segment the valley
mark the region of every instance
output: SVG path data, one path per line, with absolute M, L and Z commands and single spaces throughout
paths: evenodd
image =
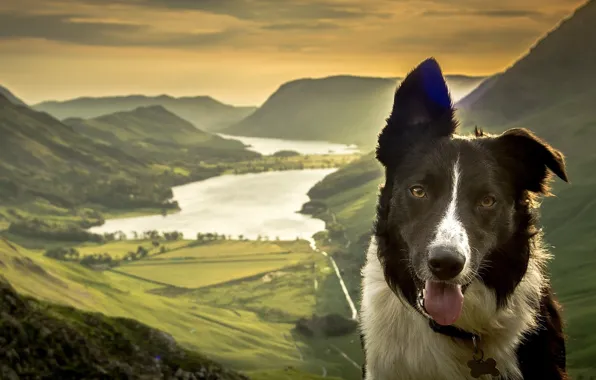
M 229 371 L 220 379 L 287 380 L 360 380 L 363 355 L 351 301 L 359 308 L 361 271 L 374 217 L 379 186 L 384 183 L 384 173 L 374 154 L 377 135 L 388 115 L 399 78 L 336 75 L 320 78 L 302 78 L 283 83 L 258 107 L 237 107 L 206 96 L 173 97 L 136 95 L 80 98 L 27 105 L 6 88 L 0 86 L 0 274 L 1 304 L 32 304 L 30 314 L 93 345 L 97 360 L 108 368 L 124 368 L 119 350 L 140 346 L 137 356 L 129 358 L 134 372 L 156 374 L 153 361 L 164 356 L 164 371 Z M 542 224 L 556 257 L 550 267 L 554 289 L 564 308 L 568 345 L 568 363 L 573 378 L 596 376 L 596 332 L 593 321 L 596 316 L 596 262 L 593 258 L 596 222 L 595 181 L 593 174 L 596 115 L 592 103 L 596 83 L 591 72 L 596 62 L 592 47 L 596 40 L 596 0 L 590 0 L 539 41 L 507 69 L 492 76 L 447 75 L 447 81 L 461 122 L 460 132 L 467 135 L 476 126 L 495 134 L 512 127 L 527 127 L 565 153 L 571 184 L 554 183 L 554 196 L 542 201 Z M 138 331 L 154 338 L 146 345 Z M 26 326 L 40 336 L 41 325 Z M 98 363 L 82 360 L 88 369 Z M 15 311 L 19 321 L 29 320 Z

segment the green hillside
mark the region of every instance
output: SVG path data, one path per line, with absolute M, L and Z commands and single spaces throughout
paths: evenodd
M 246 373 L 251 379 L 317 380 L 324 366 L 329 379 L 346 371 L 353 373 L 342 356 L 328 350 L 330 344 L 345 346 L 341 337 L 324 340 L 302 338 L 293 329 L 296 316 L 308 316 L 315 311 L 318 296 L 311 285 L 315 277 L 325 284 L 325 278 L 333 278 L 333 271 L 324 257 L 313 252 L 306 241 L 278 242 L 222 241 L 200 244 L 190 241 L 160 241 L 166 252 L 162 260 L 160 250 L 153 252 L 145 259 L 134 262 L 137 266 L 145 261 L 155 268 L 142 278 L 128 275 L 121 270 L 132 264 L 124 264 L 114 270 L 91 270 L 76 262 L 58 261 L 0 238 L 0 264 L 4 278 L 23 296 L 32 296 L 43 303 L 31 302 L 32 313 L 14 313 L 12 323 L 22 323 L 35 334 L 43 325 L 57 335 L 64 334 L 75 347 L 65 344 L 62 350 L 81 349 L 80 345 L 88 345 L 95 355 L 77 356 L 66 362 L 73 367 L 82 370 L 87 362 L 94 363 L 107 357 L 112 366 L 119 366 L 122 359 L 137 371 L 144 371 L 148 359 L 160 356 L 164 364 L 175 370 L 179 364 L 186 371 L 197 372 L 197 366 L 210 362 L 194 352 L 200 352 L 230 368 Z M 216 286 L 189 288 L 168 287 L 151 280 L 155 276 L 161 276 L 171 260 L 169 256 L 180 256 L 177 267 L 194 266 L 197 279 L 213 270 L 225 271 L 233 257 L 247 259 L 263 266 L 263 274 L 244 278 L 241 272 L 226 271 L 229 276 Z M 152 246 L 151 241 L 127 241 L 104 244 L 87 244 L 78 247 L 81 251 L 102 252 L 116 256 L 123 249 L 133 250 L 138 245 Z M 268 267 L 262 256 L 269 256 L 268 261 L 275 262 L 275 256 L 285 259 L 288 253 L 302 255 L 299 266 L 289 258 L 277 263 L 275 268 Z M 196 267 L 196 260 L 210 259 L 211 267 Z M 60 344 L 60 340 L 44 341 L 40 345 Z M 62 351 L 56 350 L 57 360 L 63 360 Z M 171 272 L 171 279 L 176 281 L 177 273 Z M 359 349 L 359 341 L 354 341 L 351 345 Z M 10 293 L 13 302 L 21 299 Z M 181 361 L 183 352 L 188 361 Z M 129 349 L 136 345 L 140 350 Z M 0 305 L 7 301 L 0 298 Z M 148 340 L 142 344 L 140 338 Z M 8 289 L 5 284 L 0 289 Z
M 173 97 L 166 95 L 153 97 L 138 95 L 131 96 L 93 97 L 78 98 L 65 101 L 47 101 L 31 106 L 36 110 L 46 112 L 59 119 L 74 118 L 88 119 L 123 111 L 131 111 L 140 107 L 157 106 L 162 106 L 180 117 L 187 120 L 199 129 L 212 132 L 220 130 L 243 119 L 254 111 L 257 107 L 237 107 L 222 103 L 208 96 L 186 97 Z
M 44 113 L 14 104 L 0 95 L 0 230 L 12 223 L 12 232 L 29 235 L 35 231 L 46 231 L 41 235 L 50 236 L 50 230 L 60 230 L 61 240 L 75 232 L 79 238 L 87 238 L 86 234 L 57 226 L 77 221 L 76 225 L 85 227 L 102 222 L 102 217 L 97 211 L 149 209 L 176 209 L 177 205 L 172 200 L 171 186 L 220 174 L 229 169 L 220 163 L 258 158 L 259 154 L 246 150 L 239 141 L 228 140 L 193 129 L 191 125 L 160 107 L 137 110 L 127 114 L 106 116 L 100 124 L 93 124 L 94 130 L 69 126 Z M 184 146 L 174 141 L 167 141 L 168 134 L 160 131 L 169 128 L 173 139 L 188 140 Z M 142 140 L 122 140 L 117 136 L 128 137 L 140 132 Z M 101 139 L 96 138 L 97 132 L 104 132 L 113 137 Z M 41 217 L 44 221 L 34 221 L 33 217 Z
M 158 152 L 168 146 L 177 150 L 182 146 L 191 146 L 195 148 L 201 148 L 211 151 L 215 149 L 230 150 L 243 150 L 244 145 L 236 140 L 225 139 L 214 134 L 202 131 L 162 106 L 154 106 L 140 107 L 130 111 L 122 111 L 90 119 L 72 118 L 64 119 L 63 123 L 72 127 L 78 132 L 94 140 L 125 147 L 133 145 L 147 149 L 153 144 Z
M 269 137 L 302 140 L 321 140 L 372 147 L 376 136 L 391 108 L 392 94 L 395 89 L 397 79 L 347 76 L 335 76 L 319 79 L 301 79 L 283 84 L 258 110 L 238 123 L 224 130 L 228 134 L 244 136 Z M 454 76 L 447 79 L 451 90 L 458 98 L 468 93 L 485 78 Z
M 101 378 L 168 378 L 185 379 L 191 375 L 230 380 L 249 379 L 233 371 L 225 369 L 220 365 L 194 352 L 181 348 L 170 335 L 130 319 L 107 317 L 101 314 L 84 312 L 70 307 L 52 304 L 21 296 L 0 276 L 0 306 L 3 311 L 0 317 L 0 340 L 10 343 L 0 360 L 0 376 L 4 379 L 35 378 L 76 378 L 80 379 Z
M 502 73 L 486 81 L 457 105 L 464 133 L 476 125 L 490 132 L 499 132 L 512 127 L 528 127 L 566 154 L 570 184 L 556 183 L 554 190 L 556 196 L 544 200 L 542 207 L 542 222 L 545 228 L 547 241 L 554 246 L 555 259 L 551 266 L 554 288 L 563 305 L 569 339 L 569 364 L 575 374 L 596 375 L 593 359 L 596 355 L 596 331 L 593 322 L 596 318 L 596 285 L 596 260 L 594 256 L 596 221 L 596 179 L 593 174 L 596 163 L 596 152 L 591 146 L 596 139 L 596 108 L 593 104 L 596 94 L 596 53 L 593 48 L 596 43 L 596 1 L 590 1 L 535 45 L 528 54 Z M 339 223 L 343 225 L 352 244 L 349 250 L 352 261 L 344 260 L 348 268 L 362 262 L 366 240 L 362 237 L 371 229 L 378 185 L 382 183 L 382 172 L 372 154 L 339 170 L 315 186 L 310 193 L 311 198 L 324 202 L 335 214 Z M 354 295 L 358 296 L 358 281 L 354 279 L 350 288 Z

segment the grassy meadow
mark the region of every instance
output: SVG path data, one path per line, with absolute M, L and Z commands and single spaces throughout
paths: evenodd
M 171 334 L 183 347 L 203 353 L 231 368 L 248 373 L 254 379 L 271 379 L 278 375 L 288 379 L 315 379 L 317 374 L 340 375 L 345 379 L 357 378 L 344 376 L 344 372 L 354 373 L 354 369 L 336 349 L 350 345 L 346 338 L 321 339 L 300 337 L 294 330 L 294 322 L 301 317 L 308 317 L 316 312 L 318 303 L 331 296 L 327 284 L 336 280 L 327 258 L 311 250 L 307 241 L 275 242 L 235 241 L 218 241 L 198 244 L 194 241 L 162 242 L 169 247 L 166 253 L 149 255 L 144 259 L 103 271 L 90 270 L 77 263 L 57 261 L 43 256 L 41 250 L 28 250 L 3 238 L 0 242 L 0 263 L 5 277 L 21 293 L 43 300 L 118 317 L 128 317 Z M 151 245 L 151 241 L 124 241 L 105 244 L 83 244 L 76 247 L 82 255 L 103 252 L 116 256 L 132 250 L 141 245 Z M 247 260 L 251 265 L 229 266 L 235 260 Z M 145 281 L 135 269 L 147 268 Z M 359 348 L 359 341 L 353 341 L 351 346 Z M 156 284 L 156 278 L 169 285 Z

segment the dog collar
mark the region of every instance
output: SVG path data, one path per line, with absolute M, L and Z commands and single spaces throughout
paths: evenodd
M 472 359 L 467 362 L 472 377 L 477 378 L 483 375 L 491 375 L 495 377 L 500 375 L 500 371 L 496 367 L 496 361 L 492 358 L 484 359 L 484 353 L 480 346 L 480 337 L 478 334 L 467 331 L 452 325 L 440 325 L 427 313 L 425 308 L 422 295 L 420 293 L 417 298 L 417 307 L 414 307 L 415 310 L 428 320 L 429 326 L 434 332 L 453 338 L 470 341 L 472 341 L 474 350 L 473 352 Z
M 434 319 L 428 319 L 429 325 L 432 330 L 437 333 L 442 334 L 454 338 L 476 342 L 479 342 L 480 336 L 477 334 L 470 332 L 464 330 L 452 325 L 448 325 L 446 326 L 438 324 Z

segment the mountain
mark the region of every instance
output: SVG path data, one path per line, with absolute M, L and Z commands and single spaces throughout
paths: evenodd
M 240 122 L 224 130 L 226 134 L 245 136 L 281 138 L 303 140 L 320 140 L 361 145 L 372 148 L 377 133 L 391 109 L 392 96 L 398 79 L 349 76 L 334 76 L 318 79 L 300 79 L 283 84 L 277 91 L 272 94 L 260 108 Z M 469 92 L 485 78 L 479 77 L 453 76 L 448 78 L 450 89 L 458 98 Z
M 59 119 L 73 118 L 82 118 L 87 119 L 123 111 L 129 111 L 141 107 L 160 105 L 182 118 L 187 120 L 200 129 L 207 131 L 218 131 L 242 119 L 252 113 L 257 107 L 236 107 L 222 103 L 208 96 L 186 97 L 177 98 L 166 95 L 151 97 L 139 95 L 125 96 L 101 97 L 86 97 L 63 101 L 47 101 L 31 106 L 36 110 L 46 112 Z
M 89 128 L 67 125 L 45 113 L 17 105 L 0 95 L 0 221 L 26 221 L 29 215 L 41 215 L 46 223 L 50 213 L 59 223 L 72 222 L 71 218 L 86 219 L 91 209 L 110 209 L 127 210 L 141 208 L 177 208 L 172 199 L 172 186 L 217 175 L 226 169 L 216 166 L 220 162 L 253 158 L 259 154 L 249 151 L 238 141 L 225 139 L 194 129 L 192 125 L 160 107 L 143 108 L 126 114 L 107 116 Z M 22 226 L 18 231 L 47 228 L 41 222 Z M 125 141 L 118 136 L 130 138 L 136 133 L 141 134 L 139 140 Z M 12 207 L 28 211 L 23 215 L 15 212 Z M 163 130 L 169 128 L 172 136 L 170 141 Z M 175 141 L 188 138 L 187 146 Z M 91 212 L 93 219 L 98 219 L 96 212 Z M 85 124 L 84 120 L 73 124 Z
M 566 155 L 570 184 L 555 182 L 553 190 L 556 196 L 544 200 L 542 206 L 542 221 L 548 243 L 554 246 L 555 259 L 551 265 L 552 280 L 556 293 L 563 305 L 569 340 L 569 365 L 575 375 L 595 376 L 596 370 L 593 360 L 596 355 L 596 330 L 592 322 L 596 317 L 596 290 L 594 250 L 596 243 L 596 200 L 596 178 L 593 171 L 596 166 L 596 152 L 592 147 L 596 137 L 596 108 L 593 103 L 596 96 L 596 51 L 592 48 L 596 42 L 596 1 L 591 0 L 533 46 L 527 54 L 502 73 L 488 79 L 456 105 L 464 134 L 476 125 L 490 132 L 498 133 L 512 127 L 527 127 Z M 309 194 L 312 199 L 326 204 L 334 213 L 353 243 L 351 253 L 352 262 L 360 263 L 363 259 L 364 245 L 374 214 L 378 185 L 383 181 L 383 172 L 371 154 L 331 174 L 312 189 Z M 358 285 L 356 279 L 350 281 L 357 297 Z
M 4 96 L 7 99 L 14 104 L 23 106 L 27 106 L 25 105 L 27 104 L 17 97 L 10 91 L 6 88 L 2 86 L 0 86 L 0 96 Z
M 127 175 L 147 168 L 145 163 L 130 155 L 109 145 L 97 143 L 85 137 L 66 125 L 46 114 L 38 112 L 24 106 L 15 105 L 5 97 L 0 96 L 0 178 L 0 191 L 2 202 L 11 199 L 16 199 L 26 194 L 39 196 L 64 204 L 70 204 L 68 199 L 72 194 L 65 193 L 58 195 L 69 185 L 60 182 L 68 175 L 79 172 L 81 176 L 94 175 L 98 176 L 122 174 Z
M 89 119 L 73 118 L 64 119 L 63 122 L 86 136 L 112 143 L 116 143 L 120 141 L 155 141 L 172 143 L 184 145 L 206 143 L 212 145 L 221 145 L 222 147 L 241 148 L 243 145 L 237 141 L 224 139 L 216 135 L 202 131 L 186 120 L 181 118 L 161 105 L 139 107 L 130 111 L 122 111 Z

